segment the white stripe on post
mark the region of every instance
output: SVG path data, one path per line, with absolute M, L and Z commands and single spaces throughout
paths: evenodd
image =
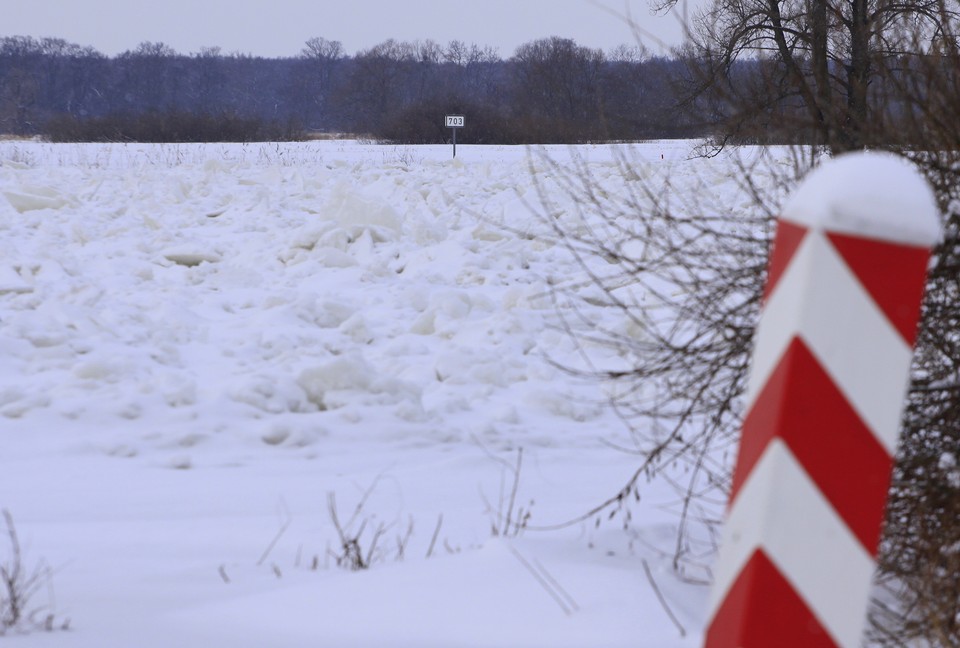
M 935 201 L 926 181 L 904 161 L 889 154 L 857 153 L 838 157 L 809 175 L 784 207 L 772 252 L 764 307 L 757 333 L 742 436 L 705 635 L 705 648 L 853 648 L 859 646 L 881 526 L 930 249 L 940 235 Z
M 801 335 L 821 364 L 836 378 L 837 385 L 864 420 L 868 422 L 891 454 L 895 448 L 901 404 L 912 354 L 912 349 L 885 317 L 822 233 L 809 232 L 764 308 L 763 318 L 758 329 L 746 404 L 751 405 L 793 337 Z M 838 335 L 837 326 L 856 321 L 859 327 L 855 336 Z
M 762 550 L 787 582 L 804 599 L 829 633 L 841 639 L 837 645 L 856 646 L 860 633 L 860 619 L 848 613 L 848 602 L 866 597 L 873 571 L 873 558 L 863 548 L 784 443 L 775 438 L 769 445 L 739 493 L 738 504 L 730 513 L 727 527 L 742 530 L 733 537 L 724 537 L 723 560 L 715 573 L 714 596 L 711 600 L 711 618 L 754 553 Z M 770 515 L 778 510 L 789 514 Z M 847 578 L 838 578 L 838 574 L 845 574 Z

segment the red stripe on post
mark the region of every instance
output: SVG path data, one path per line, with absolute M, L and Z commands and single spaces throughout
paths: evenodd
M 778 223 L 770 254 L 770 258 L 766 283 L 763 295 L 763 302 L 766 302 L 803 240 L 808 230 L 803 227 L 781 219 Z
M 910 246 L 828 232 L 827 237 L 873 300 L 903 337 L 908 345 L 913 345 L 918 325 L 927 266 L 930 255 L 929 248 Z
M 751 557 L 732 586 L 713 619 L 706 636 L 706 644 L 711 648 L 838 648 L 838 646 L 794 589 L 762 551 L 758 550 Z
M 892 465 L 891 457 L 847 401 L 801 339 L 794 337 L 746 417 L 732 486 L 731 503 L 772 439 L 781 438 L 868 553 L 875 557 L 881 530 Z

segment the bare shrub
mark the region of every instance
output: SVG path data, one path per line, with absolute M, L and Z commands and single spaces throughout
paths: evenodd
M 731 467 L 743 412 L 740 397 L 746 386 L 753 332 L 759 313 L 767 253 L 779 204 L 798 177 L 813 164 L 816 154 L 810 148 L 775 153 L 756 149 L 730 162 L 737 171 L 718 192 L 715 178 L 680 179 L 658 174 L 649 163 L 618 152 L 615 178 L 597 179 L 588 161 L 574 157 L 571 165 L 544 157 L 536 158 L 539 205 L 532 205 L 548 233 L 540 235 L 565 248 L 580 266 L 579 276 L 552 281 L 552 297 L 557 306 L 557 325 L 576 342 L 582 361 L 560 363 L 564 370 L 604 385 L 612 407 L 629 432 L 629 442 L 619 448 L 638 456 L 637 469 L 618 491 L 576 520 L 619 518 L 626 529 L 632 521 L 631 502 L 639 499 L 645 480 L 659 477 L 675 488 L 679 527 L 672 553 L 676 571 L 692 581 L 707 582 L 723 508 L 731 483 Z
M 337 547 L 328 549 L 328 555 L 332 557 L 338 567 L 351 571 L 359 571 L 368 569 L 374 564 L 390 560 L 403 560 L 410 539 L 413 533 L 414 525 L 412 517 L 401 533 L 395 533 L 393 547 L 384 544 L 389 532 L 395 529 L 396 523 L 388 523 L 378 520 L 375 514 L 366 512 L 366 504 L 376 485 L 376 481 L 363 495 L 355 506 L 349 518 L 341 522 L 334 492 L 327 493 L 328 512 L 337 534 Z
M 511 464 L 484 448 L 490 458 L 502 466 L 497 502 L 495 507 L 482 492 L 481 493 L 487 512 L 491 520 L 491 534 L 494 537 L 515 538 L 520 536 L 528 526 L 532 513 L 531 509 L 534 503 L 531 499 L 526 507 L 517 503 L 522 469 L 523 447 L 517 449 L 515 463 Z
M 48 605 L 35 603 L 37 596 L 49 582 L 51 575 L 51 568 L 42 560 L 32 567 L 25 565 L 23 551 L 11 513 L 4 508 L 2 515 L 6 529 L 9 554 L 7 558 L 0 561 L 0 636 L 10 632 L 51 631 L 60 629 L 64 630 L 69 627 L 69 620 L 58 620 Z

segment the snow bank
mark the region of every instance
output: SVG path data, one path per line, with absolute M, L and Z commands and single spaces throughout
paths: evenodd
M 550 283 L 574 281 L 583 271 L 563 249 L 536 235 L 545 226 L 530 213 L 535 179 L 547 187 L 557 179 L 523 147 L 463 147 L 455 164 L 446 147 L 399 148 L 332 142 L 285 146 L 89 146 L 0 143 L 0 214 L 0 507 L 11 508 L 31 549 L 54 563 L 58 613 L 72 617 L 72 633 L 18 639 L 25 646 L 309 645 L 696 645 L 702 589 L 683 586 L 669 573 L 668 559 L 645 546 L 673 522 L 650 501 L 647 538 L 576 526 L 567 533 L 518 544 L 491 541 L 490 528 L 503 478 L 500 462 L 521 445 L 527 451 L 522 496 L 537 500 L 533 514 L 544 523 L 571 518 L 613 492 L 634 469 L 635 459 L 603 444 L 625 434 L 599 386 L 562 372 L 550 360 L 578 362 L 580 352 L 556 326 Z M 327 491 L 357 496 L 373 482 L 392 497 L 367 506 L 393 529 L 409 516 L 416 524 L 407 560 L 361 575 L 308 567 L 310 555 L 323 558 L 334 534 L 324 505 Z M 701 163 L 684 162 L 689 143 L 653 143 L 638 151 L 637 173 L 672 172 L 678 181 L 704 172 Z M 579 606 L 564 613 L 512 552 L 511 546 L 555 575 Z M 643 574 L 641 559 L 647 559 L 691 632 L 682 640 Z M 612 150 L 583 146 L 593 173 L 615 191 L 620 173 Z M 424 560 L 436 520 L 443 514 L 440 558 Z M 265 559 L 259 559 L 285 519 L 294 521 Z M 624 325 L 602 309 L 593 315 L 611 331 Z M 569 160 L 570 150 L 556 147 L 549 154 Z M 558 209 L 576 212 L 558 192 Z

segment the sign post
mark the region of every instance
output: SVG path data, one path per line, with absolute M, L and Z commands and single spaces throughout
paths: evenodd
M 445 125 L 452 130 L 453 156 L 455 159 L 456 155 L 456 139 L 457 129 L 465 127 L 465 119 L 463 115 L 446 115 L 445 120 Z
M 940 234 L 934 194 L 921 174 L 890 154 L 858 153 L 837 157 L 808 176 L 785 205 L 775 235 L 747 393 L 747 408 L 709 611 L 704 648 L 858 648 L 869 597 L 916 331 L 930 250 Z

